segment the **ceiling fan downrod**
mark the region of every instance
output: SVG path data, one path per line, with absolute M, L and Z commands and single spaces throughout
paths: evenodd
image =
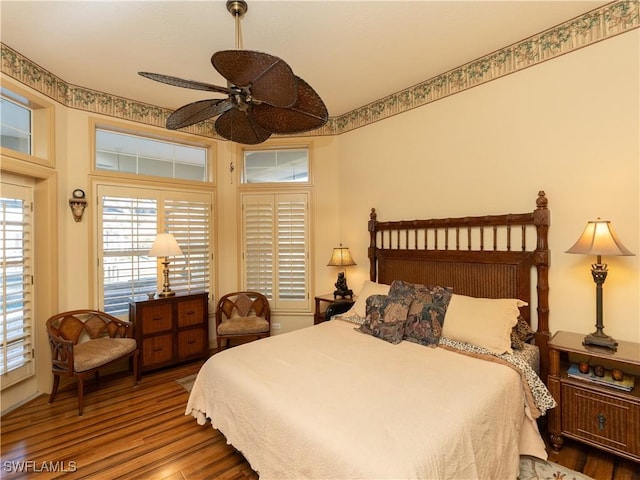
M 235 20 L 235 44 L 237 50 L 241 49 L 240 19 L 247 13 L 248 7 L 246 1 L 242 0 L 228 0 L 226 3 L 226 7 L 228 11 L 232 14 Z

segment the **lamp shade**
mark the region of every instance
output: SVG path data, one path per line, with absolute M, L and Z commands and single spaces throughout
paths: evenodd
M 572 247 L 565 253 L 595 255 L 600 256 L 630 256 L 634 255 L 620 241 L 614 231 L 610 221 L 598 219 L 594 221 L 589 221 L 583 233 Z
M 174 236 L 169 233 L 159 233 L 156 238 L 149 252 L 149 256 L 156 257 L 161 257 L 178 256 L 183 254 Z
M 342 245 L 333 249 L 332 255 L 327 265 L 328 266 L 352 266 L 356 264 L 351 255 L 348 247 L 344 247 Z

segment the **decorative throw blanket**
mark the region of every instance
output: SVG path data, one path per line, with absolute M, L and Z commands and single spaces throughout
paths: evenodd
M 537 418 L 546 413 L 546 411 L 558 405 L 547 388 L 539 377 L 525 359 L 517 354 L 495 354 L 483 348 L 470 344 L 456 341 L 441 337 L 438 346 L 441 347 L 475 357 L 508 365 L 520 373 L 523 383 L 526 399 L 533 418 Z

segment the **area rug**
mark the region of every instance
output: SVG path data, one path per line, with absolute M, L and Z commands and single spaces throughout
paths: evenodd
M 520 471 L 518 476 L 518 480 L 593 480 L 592 478 L 578 472 L 569 469 L 555 463 L 528 456 L 520 456 Z
M 188 376 L 177 379 L 176 378 L 176 382 L 182 386 L 187 392 L 190 392 L 193 386 L 193 384 L 197 375 L 198 374 L 193 374 Z
M 520 456 L 520 471 L 517 480 L 594 480 L 587 476 L 551 462 L 528 456 Z M 176 380 L 187 392 L 191 391 L 197 374 L 193 374 Z

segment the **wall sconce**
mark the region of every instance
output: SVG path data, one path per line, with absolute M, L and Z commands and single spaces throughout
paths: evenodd
M 341 243 L 340 246 L 333 249 L 333 253 L 327 266 L 352 266 L 356 264 L 351 255 L 348 247 L 343 247 Z M 336 289 L 334 292 L 334 298 L 342 297 L 343 298 L 348 297 L 352 298 L 353 292 L 348 287 L 345 272 L 338 273 L 337 281 L 335 284 Z
M 586 336 L 583 342 L 584 346 L 591 345 L 609 348 L 613 350 L 617 349 L 618 342 L 604 333 L 603 316 L 603 285 L 608 274 L 607 265 L 602 263 L 602 256 L 634 256 L 621 242 L 616 235 L 609 221 L 598 219 L 594 221 L 589 221 L 583 233 L 576 242 L 566 253 L 593 255 L 597 256 L 596 263 L 592 265 L 591 273 L 596 286 L 596 331 Z
M 170 262 L 168 258 L 170 256 L 181 256 L 183 253 L 174 236 L 170 233 L 158 233 L 156 238 L 150 250 L 148 255 L 154 257 L 162 257 L 163 271 L 163 290 L 157 294 L 160 297 L 165 297 L 174 296 L 175 292 L 171 290 L 169 279 L 169 270 L 168 266 Z
M 72 198 L 69 199 L 69 205 L 74 218 L 75 222 L 81 222 L 85 209 L 87 205 L 87 201 L 85 197 L 85 192 L 80 189 L 75 189 L 72 193 Z

